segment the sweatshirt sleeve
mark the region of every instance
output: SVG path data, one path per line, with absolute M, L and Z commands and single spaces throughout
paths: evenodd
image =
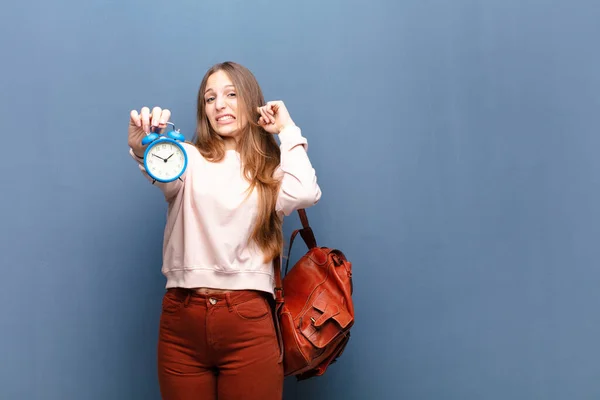
M 137 162 L 139 168 L 142 173 L 153 185 L 158 187 L 162 191 L 166 201 L 168 202 L 172 201 L 183 187 L 186 179 L 187 173 L 187 168 L 181 176 L 180 179 L 170 182 L 165 183 L 156 181 L 149 175 L 145 169 L 144 164 L 143 158 L 138 157 L 130 147 L 129 152 L 130 156 Z
M 306 139 L 302 136 L 300 128 L 296 126 L 292 126 L 286 128 L 279 133 L 281 157 L 280 164 L 275 174 L 281 179 L 281 185 L 276 204 L 276 210 L 287 216 L 296 210 L 313 206 L 321 199 L 321 190 L 318 184 L 315 171 L 308 157 L 307 152 L 308 145 Z

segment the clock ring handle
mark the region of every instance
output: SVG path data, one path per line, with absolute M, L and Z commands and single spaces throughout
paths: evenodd
M 185 138 L 183 134 L 181 134 L 179 130 L 175 130 L 175 124 L 170 122 L 167 122 L 168 125 L 172 125 L 173 127 L 173 129 L 168 132 L 167 135 L 169 137 L 174 140 L 179 141 L 185 141 Z
M 150 129 L 150 131 L 145 133 L 147 136 L 152 134 L 155 133 L 160 133 L 159 130 L 162 129 L 158 126 L 151 126 Z M 166 122 L 166 125 L 170 125 L 173 126 L 173 131 L 175 128 L 175 124 L 169 121 L 170 122 Z M 153 132 L 153 130 L 157 130 L 157 132 Z

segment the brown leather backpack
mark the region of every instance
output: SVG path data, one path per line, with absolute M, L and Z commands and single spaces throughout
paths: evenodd
M 352 278 L 352 265 L 340 250 L 323 247 L 318 247 L 312 230 L 309 225 L 305 210 L 301 209 L 299 213 L 303 228 L 292 232 L 286 265 L 286 274 L 282 281 L 280 256 L 275 261 L 275 305 L 276 319 L 283 360 L 285 376 L 294 376 L 300 380 L 322 375 L 331 364 L 336 361 L 345 348 L 350 338 L 350 330 L 354 323 L 354 310 L 352 296 L 353 289 Z M 309 251 L 288 271 L 289 257 L 294 239 L 299 232 Z

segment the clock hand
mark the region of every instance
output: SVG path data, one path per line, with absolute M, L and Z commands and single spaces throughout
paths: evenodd
M 165 160 L 161 157 L 157 155 L 154 153 L 152 155 L 164 161 L 167 161 Z
M 165 159 L 165 162 L 169 160 L 174 154 L 173 152 L 170 156 Z

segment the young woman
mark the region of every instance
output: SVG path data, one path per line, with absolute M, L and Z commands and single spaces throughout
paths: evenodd
M 283 371 L 272 311 L 274 280 L 273 260 L 281 253 L 283 246 L 282 225 L 284 216 L 317 203 L 321 196 L 315 172 L 307 155 L 307 141 L 281 101 L 265 102 L 259 85 L 251 72 L 240 64 L 225 62 L 214 66 L 207 71 L 200 85 L 197 108 L 197 130 L 193 143 L 183 143 L 188 156 L 188 166 L 181 179 L 168 183 L 153 182 L 162 191 L 168 204 L 167 220 L 164 235 L 162 272 L 166 278 L 166 292 L 163 298 L 158 347 L 158 374 L 163 399 L 273 400 L 282 398 Z M 144 146 L 140 142 L 151 129 L 164 129 L 172 114 L 166 109 L 144 107 L 130 112 L 128 139 L 131 155 L 138 163 L 143 174 L 152 182 L 143 165 Z M 276 142 L 274 135 L 279 135 L 280 146 Z

